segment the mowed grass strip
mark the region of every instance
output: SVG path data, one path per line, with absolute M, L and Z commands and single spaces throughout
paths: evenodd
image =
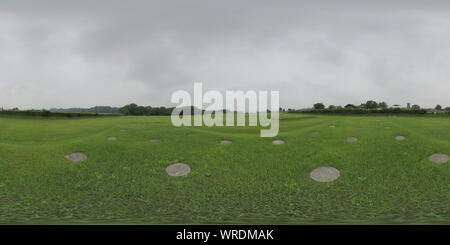
M 281 113 L 279 140 L 286 142 L 281 145 L 272 145 L 273 138 L 259 138 L 259 127 L 181 127 L 176 131 L 170 122 L 170 117 L 122 117 L 67 119 L 0 117 L 0 223 L 8 223 L 244 223 L 267 224 L 350 223 L 450 223 L 450 163 L 437 164 L 430 161 L 429 156 L 438 153 L 450 155 L 450 119 L 444 118 L 401 116 L 313 116 Z M 311 179 L 310 172 L 322 166 L 331 166 L 339 170 L 341 176 L 333 182 L 321 183 Z M 190 173 L 176 178 L 167 174 L 166 168 L 173 163 L 184 163 L 190 167 Z M 73 153 L 83 153 L 89 157 L 84 161 L 75 164 L 64 157 Z M 357 137 L 358 141 L 350 143 L 345 140 L 350 137 Z M 226 146 L 219 144 L 225 139 L 233 142 Z M 397 141 L 395 136 L 404 136 L 407 140 Z M 118 138 L 113 141 L 106 140 L 113 136 Z M 156 144 L 151 139 L 161 139 Z M 321 132 L 317 136 L 310 132 Z

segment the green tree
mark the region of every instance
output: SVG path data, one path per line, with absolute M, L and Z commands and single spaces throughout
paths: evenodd
M 442 110 L 442 106 L 438 104 L 439 105 L 436 105 L 435 109 L 438 110 Z
M 318 103 L 314 104 L 314 109 L 319 110 L 326 108 L 324 107 L 326 106 L 322 103 Z
M 365 107 L 369 109 L 376 109 L 378 107 L 378 103 L 372 100 L 370 100 L 366 102 Z
M 379 108 L 386 109 L 388 108 L 388 104 L 385 102 L 381 102 L 378 104 Z
M 121 113 L 127 115 L 138 115 L 138 106 L 136 104 L 132 103 L 132 104 L 127 105 L 123 107 L 118 111 Z
M 412 106 L 413 111 L 414 110 L 419 110 L 421 107 L 419 105 L 415 104 Z

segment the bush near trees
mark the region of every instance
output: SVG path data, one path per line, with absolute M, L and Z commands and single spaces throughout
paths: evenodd
M 412 110 L 416 110 L 420 109 L 420 106 L 416 104 L 411 107 Z
M 442 110 L 442 106 L 438 104 L 439 105 L 436 105 L 435 109 L 438 110 Z

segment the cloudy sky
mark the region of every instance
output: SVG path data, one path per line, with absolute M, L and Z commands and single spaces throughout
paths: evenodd
M 339 105 L 350 103 L 358 104 L 369 99 L 402 104 L 409 102 L 432 108 L 438 103 L 450 107 L 450 1 L 444 1 L 328 1 L 201 0 L 157 1 L 78 1 L 0 0 L 0 107 L 9 108 L 91 107 L 97 105 L 121 106 L 132 102 L 144 105 L 169 105 L 172 92 L 182 89 L 192 91 L 194 82 L 203 82 L 205 90 L 279 90 L 281 106 L 294 108 L 309 107 L 315 102 Z

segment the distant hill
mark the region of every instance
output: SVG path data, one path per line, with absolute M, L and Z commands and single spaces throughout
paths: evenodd
M 108 114 L 119 114 L 120 112 L 119 113 L 120 108 L 116 107 L 104 106 L 94 106 L 96 107 L 88 108 L 69 108 L 65 109 L 61 108 L 51 108 L 50 111 L 53 112 L 76 113 L 89 113 Z

